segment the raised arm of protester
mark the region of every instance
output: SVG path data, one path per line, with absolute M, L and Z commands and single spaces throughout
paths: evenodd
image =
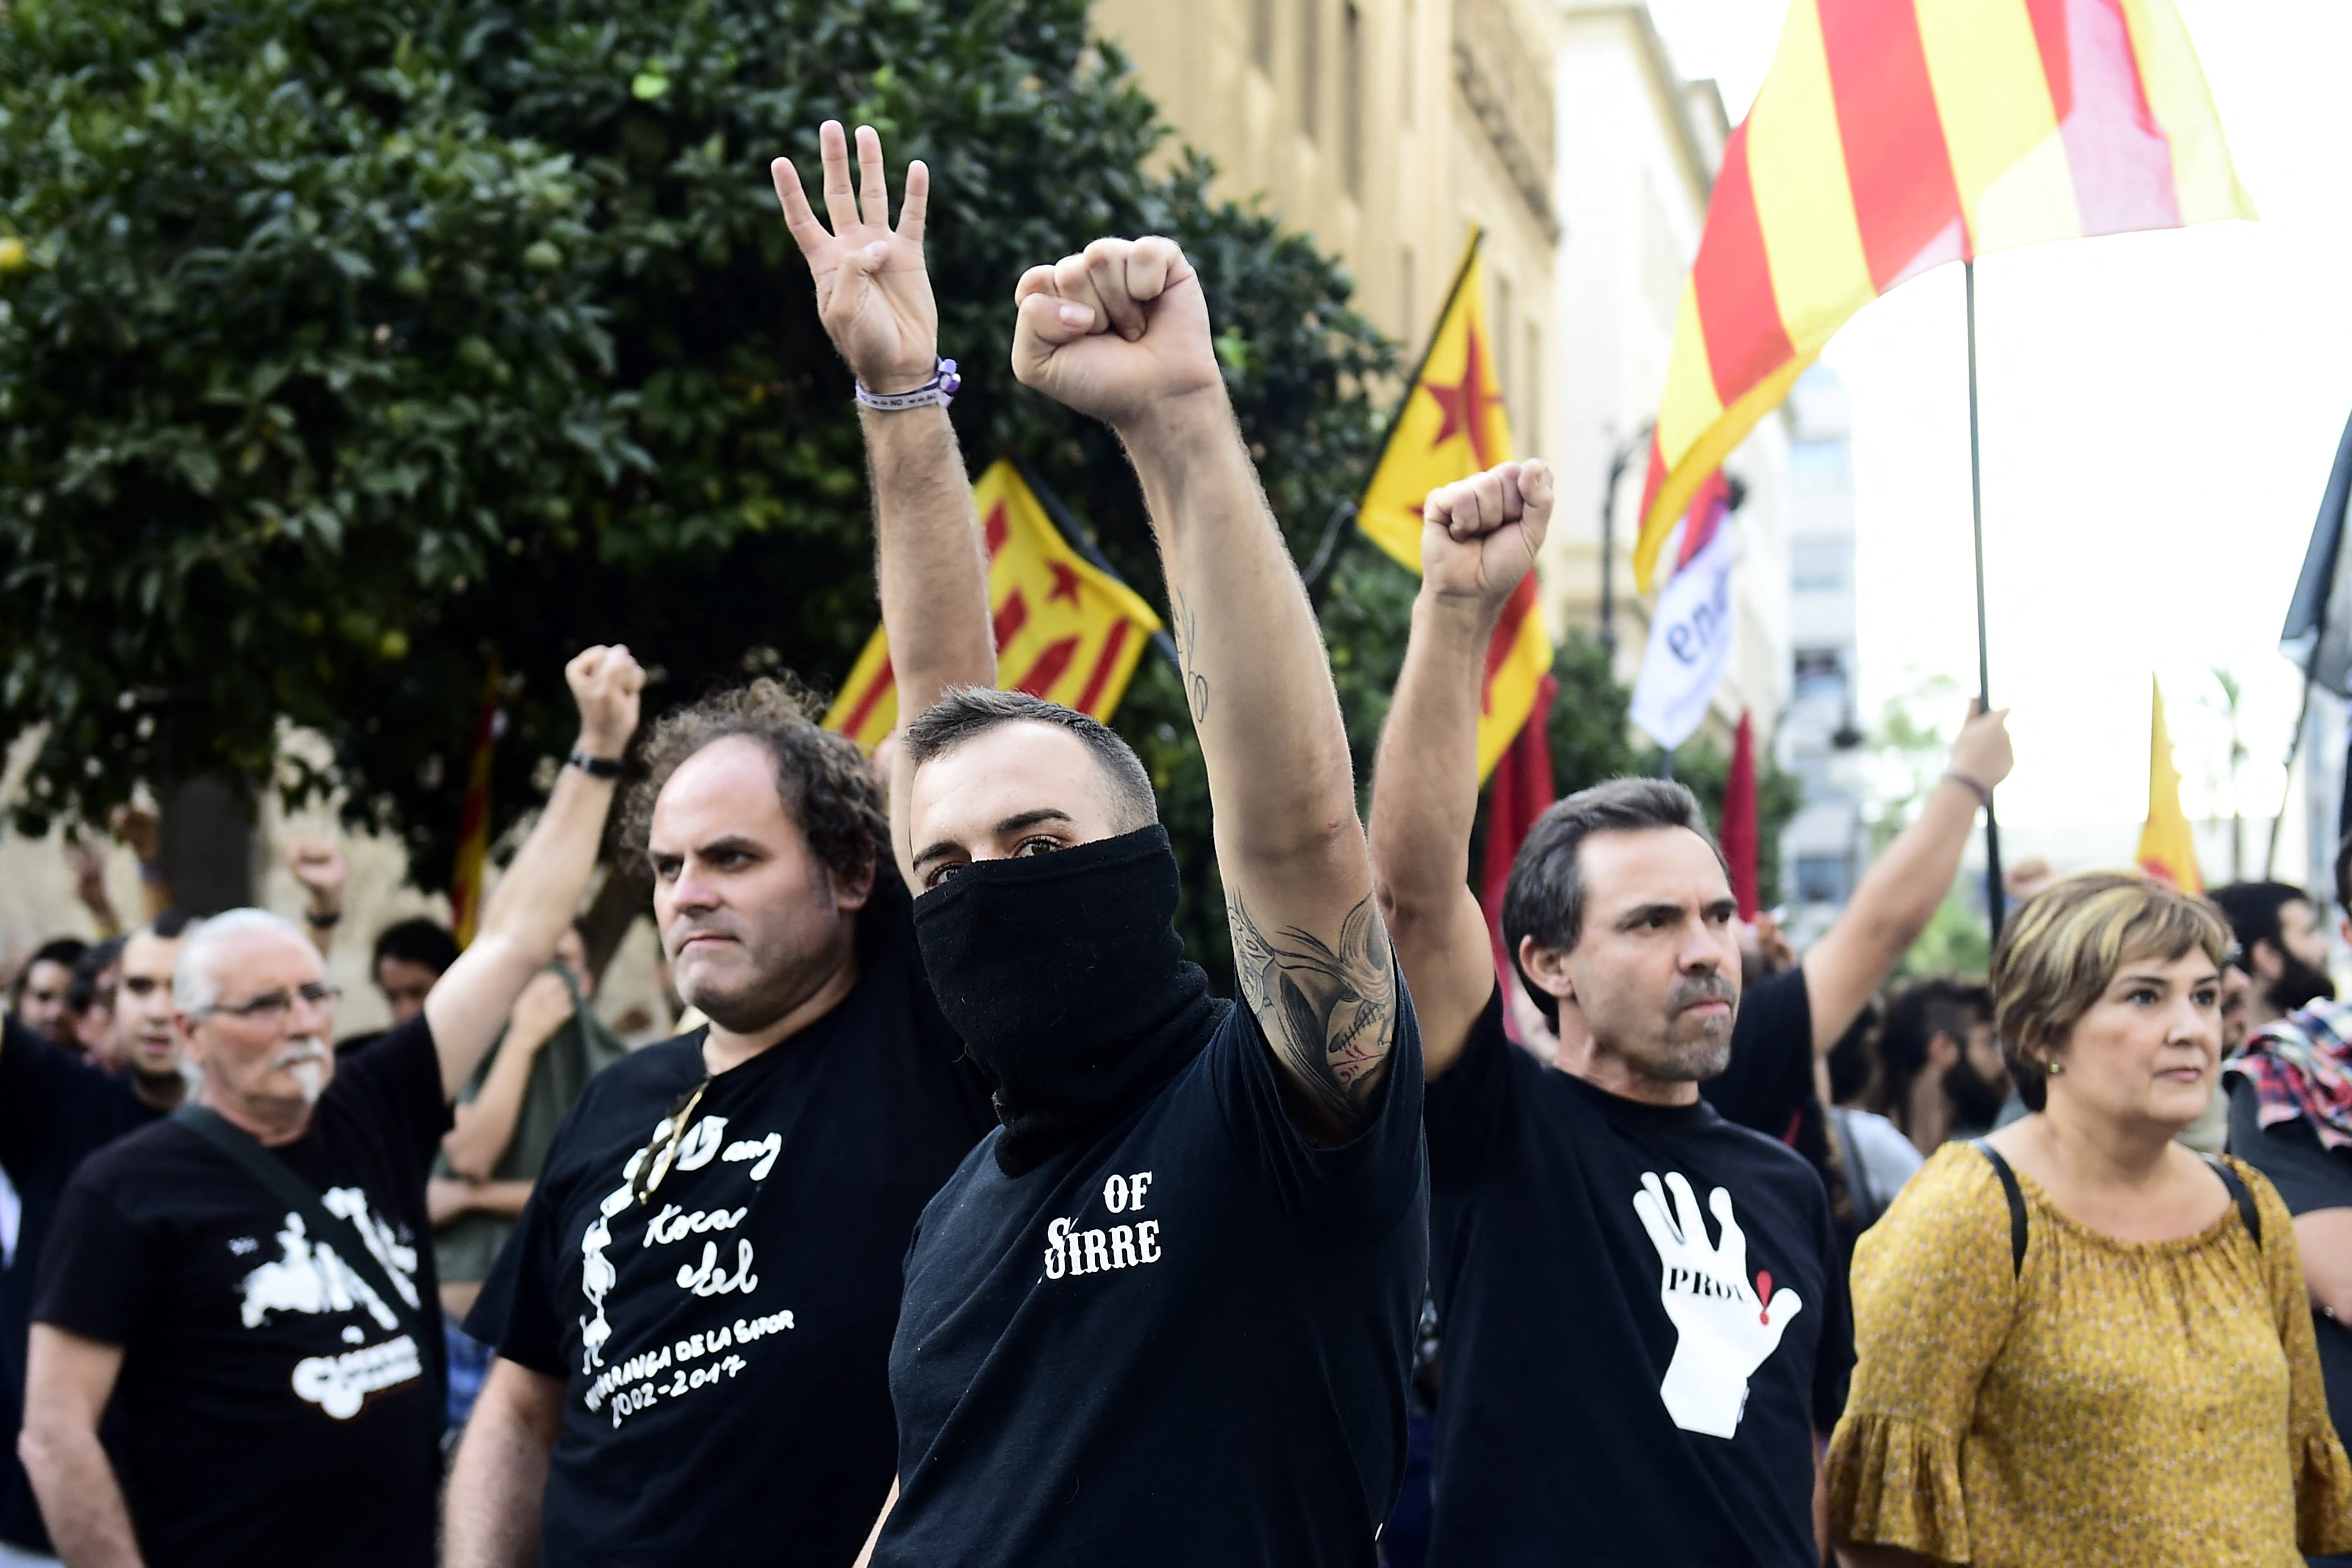
M 840 122 L 828 120 L 820 129 L 820 152 L 829 227 L 814 214 L 792 162 L 776 158 L 771 172 L 788 226 L 813 272 L 822 322 L 864 392 L 907 406 L 878 408 L 860 398 L 877 524 L 878 585 L 900 715 L 919 714 L 950 686 L 993 686 L 996 660 L 984 556 L 964 467 L 947 411 L 948 372 L 938 352 L 937 310 L 922 249 L 930 175 L 919 160 L 908 165 L 898 225 L 889 226 L 887 177 L 879 136 L 868 126 L 856 131 L 860 188 L 853 197 L 847 142 Z M 901 758 L 891 773 L 893 838 L 901 870 L 913 886 L 904 800 L 913 765 Z
M 1111 425 L 1125 444 L 1139 478 L 1162 558 L 1185 690 L 1205 760 L 1240 988 L 1301 1101 L 1302 1123 L 1323 1135 L 1347 1135 L 1368 1121 L 1395 1037 L 1399 999 L 1387 936 L 1375 903 L 1342 720 L 1318 628 L 1298 576 L 1262 496 L 1224 390 L 1200 278 L 1173 241 L 1097 239 L 1085 253 L 1031 268 L 1019 283 L 1013 369 L 1023 382 Z
M 304 926 L 321 957 L 330 956 L 341 914 L 349 876 L 347 864 L 331 839 L 299 835 L 287 841 L 284 854 L 289 872 L 305 892 Z
M 505 1027 L 511 1006 L 541 967 L 551 958 L 592 875 L 617 774 L 600 777 L 581 766 L 565 766 L 530 833 L 493 890 L 472 943 L 436 983 L 424 1006 L 441 1066 L 444 1094 L 453 1099 Z M 583 721 L 573 757 L 617 763 L 636 726 L 644 674 L 625 647 L 593 646 L 572 658 L 564 672 Z
M 1924 930 L 1953 883 L 1981 806 L 2011 772 L 2014 757 L 2006 727 L 2007 708 L 1987 714 L 1972 700 L 1969 716 L 1953 745 L 1948 770 L 1928 793 L 1917 818 L 1874 860 L 1833 925 L 1808 949 L 1801 961 L 1811 1020 L 1811 1048 L 1817 1058 L 1830 1051 Z
M 1371 841 L 1381 906 L 1413 998 L 1428 1075 L 1434 1079 L 1456 1061 L 1496 982 L 1492 943 L 1481 907 L 1468 883 L 1468 855 L 1477 793 L 1476 728 L 1487 649 L 1505 602 L 1533 564 L 1548 528 L 1553 499 L 1553 477 L 1542 463 L 1506 463 L 1431 494 L 1424 506 L 1423 583 L 1415 602 L 1406 655 L 1378 752 L 1371 814 Z

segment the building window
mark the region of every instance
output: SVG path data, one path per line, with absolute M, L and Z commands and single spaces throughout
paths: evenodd
M 1843 856 L 1799 855 L 1795 862 L 1796 900 L 1801 904 L 1843 904 L 1848 894 L 1847 862 Z
M 1847 469 L 1848 445 L 1844 440 L 1792 443 L 1789 449 L 1789 464 L 1791 474 L 1832 479 L 1842 477 Z
M 1792 586 L 1793 591 L 1833 593 L 1846 591 L 1851 586 L 1853 546 L 1847 539 L 1798 539 L 1791 546 Z
M 1320 57 L 1320 15 L 1323 0 L 1299 0 L 1300 36 L 1299 42 L 1299 104 L 1300 130 L 1310 138 L 1318 136 L 1320 126 L 1320 92 L 1322 82 Z
M 1521 372 L 1524 405 L 1523 423 L 1517 432 L 1517 456 L 1541 455 L 1541 399 L 1544 376 L 1541 354 L 1541 329 L 1539 323 L 1531 320 L 1526 327 L 1524 362 Z
M 1252 57 L 1258 69 L 1271 76 L 1274 68 L 1275 45 L 1275 0 L 1251 0 L 1250 30 Z
M 1362 83 L 1363 61 L 1361 15 L 1359 6 L 1350 0 L 1342 6 L 1341 148 L 1343 184 L 1349 195 L 1361 199 L 1363 165 Z
M 1507 413 L 1516 421 L 1519 412 L 1513 376 L 1513 290 L 1510 278 L 1498 271 L 1494 276 L 1493 296 L 1494 316 L 1489 327 L 1491 340 L 1487 350 L 1493 357 L 1493 368 L 1497 388 Z

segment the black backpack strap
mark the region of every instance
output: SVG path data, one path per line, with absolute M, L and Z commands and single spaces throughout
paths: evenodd
M 2023 1194 L 2014 1172 L 2005 1158 L 1983 1138 L 1970 1140 L 1972 1145 L 1991 1166 L 2003 1188 L 2010 1214 L 2013 1275 L 2021 1277 L 2028 1243 L 2028 1215 Z
M 2263 1242 L 2263 1230 L 2259 1207 L 2251 1190 L 2229 1161 L 2211 1155 L 2202 1156 L 2225 1186 L 2234 1204 L 2242 1222 L 2259 1249 Z
M 416 1343 L 428 1374 L 435 1374 L 442 1348 L 439 1334 L 427 1332 L 421 1313 L 398 1291 L 388 1271 L 350 1221 L 328 1209 L 319 1194 L 281 1159 L 207 1106 L 187 1103 L 173 1112 L 173 1119 L 206 1139 L 253 1176 L 280 1202 L 302 1217 L 313 1238 L 332 1246 L 339 1258 L 368 1286 Z

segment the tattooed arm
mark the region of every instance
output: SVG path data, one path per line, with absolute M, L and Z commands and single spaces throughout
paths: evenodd
M 1188 700 L 1205 758 L 1242 988 L 1293 1092 L 1294 1116 L 1312 1136 L 1341 1142 L 1368 1124 L 1384 1078 L 1401 1004 L 1355 802 L 1349 752 L 1320 635 L 1296 570 L 1263 497 L 1224 391 L 1200 281 L 1174 243 L 1100 239 L 1083 253 L 1023 277 L 1013 368 L 1023 382 L 1108 423 L 1121 435 L 1140 480 L 1163 561 Z

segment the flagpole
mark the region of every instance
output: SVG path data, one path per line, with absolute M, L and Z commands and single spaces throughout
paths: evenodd
M 1975 273 L 1973 257 L 1964 258 L 1974 561 L 1980 708 L 1990 713 L 1982 510 L 1979 413 L 1979 406 Z M 1996 811 L 1989 793 L 1985 804 L 1986 880 L 1985 894 L 1990 935 L 1997 942 L 2006 911 Z
M 1004 455 L 1046 515 L 1047 520 L 1066 543 L 1106 576 L 1123 584 L 1124 579 L 1063 506 L 1057 495 L 1022 456 L 1008 450 Z M 1152 643 L 1181 678 L 1183 665 L 1171 638 L 1164 630 L 1151 633 Z

